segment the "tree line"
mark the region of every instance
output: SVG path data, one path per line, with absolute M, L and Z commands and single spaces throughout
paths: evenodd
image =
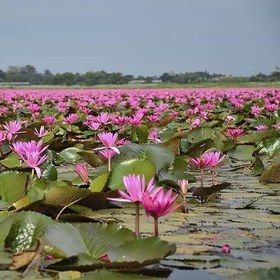
M 32 85 L 64 85 L 68 86 L 75 85 L 83 85 L 90 86 L 106 84 L 111 84 L 116 85 L 134 83 L 175 83 L 179 84 L 215 82 L 274 82 L 280 81 L 280 68 L 276 67 L 275 71 L 268 74 L 261 73 L 247 77 L 225 76 L 227 75 L 213 73 L 212 75 L 206 71 L 189 72 L 179 73 L 172 72 L 168 73 L 166 72 L 159 76 L 141 76 L 125 75 L 119 72 L 108 73 L 105 71 L 89 71 L 85 73 L 77 73 L 67 72 L 54 74 L 50 70 L 46 70 L 42 73 L 38 72 L 34 66 L 30 65 L 23 66 L 9 66 L 6 71 L 0 70 L 0 83 L 28 83 Z

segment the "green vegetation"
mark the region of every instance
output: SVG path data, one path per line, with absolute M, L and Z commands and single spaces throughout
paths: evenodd
M 159 76 L 141 76 L 125 75 L 119 72 L 108 73 L 104 71 L 97 71 L 95 72 L 89 71 L 85 73 L 73 73 L 69 72 L 53 74 L 50 70 L 46 70 L 42 73 L 39 73 L 34 66 L 30 65 L 24 66 L 9 66 L 7 70 L 5 71 L 0 70 L 0 86 L 8 87 L 11 86 L 28 86 L 32 85 L 57 86 L 94 87 L 108 88 L 108 85 L 113 85 L 114 88 L 119 87 L 123 88 L 124 84 L 128 88 L 187 88 L 209 87 L 213 88 L 226 87 L 261 87 L 265 86 L 279 87 L 280 81 L 280 70 L 278 66 L 274 71 L 268 75 L 261 73 L 247 77 L 228 76 L 221 74 L 211 74 L 205 71 L 178 73 L 164 73 Z

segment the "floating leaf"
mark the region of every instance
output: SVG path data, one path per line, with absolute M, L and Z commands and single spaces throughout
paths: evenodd
M 195 128 L 188 133 L 185 138 L 191 143 L 195 143 L 208 139 L 215 139 L 215 130 L 211 128 L 207 127 L 198 127 L 200 128 Z
M 82 279 L 80 278 L 82 274 L 80 272 L 76 271 L 66 271 L 62 272 L 59 272 L 58 275 L 59 279 L 62 280 L 67 280 Z
M 64 223 L 66 224 L 54 224 L 47 227 L 45 234 L 45 240 L 49 246 L 55 247 L 64 252 L 68 257 L 73 256 L 80 254 L 84 254 L 88 255 L 97 259 L 106 254 L 108 250 L 122 245 L 127 242 L 135 239 L 135 236 L 133 232 L 127 229 L 120 227 L 115 224 L 105 225 L 107 224 L 98 224 L 94 223 L 82 224 L 74 226 L 70 224 Z
M 258 279 L 265 280 L 276 280 L 280 279 L 280 268 L 278 267 L 279 268 L 261 269 L 255 269 L 241 273 L 236 274 L 231 277 L 227 278 L 230 280 L 236 280 L 234 279 L 243 280 L 254 280 Z
M 280 181 L 280 163 L 273 163 L 265 170 L 264 171 L 260 177 L 260 182 L 269 183 L 279 183 Z
M 156 170 L 154 165 L 150 160 L 146 160 L 132 159 L 131 160 L 127 160 L 122 162 L 116 166 L 113 167 L 112 173 L 109 179 L 109 181 L 108 186 L 112 189 L 124 188 L 123 181 L 123 176 L 126 176 L 130 174 L 135 174 L 144 175 L 147 184 L 150 180 L 150 179 L 154 177 L 156 173 Z
M 120 148 L 120 154 L 121 152 L 120 158 L 123 159 L 134 159 L 136 158 L 141 159 L 145 159 L 149 160 L 154 164 L 156 168 L 156 172 L 163 168 L 168 168 L 171 166 L 174 159 L 174 153 L 168 148 L 162 145 L 157 144 L 143 144 L 139 145 L 135 144 L 129 144 L 121 147 Z
M 105 173 L 101 175 L 94 179 L 90 185 L 89 189 L 91 190 L 89 191 L 96 192 L 101 192 L 104 188 L 107 182 L 109 177 L 109 173 Z
M 197 187 L 193 192 L 193 196 L 199 198 L 202 203 L 206 202 L 211 196 L 224 189 L 229 187 L 232 184 L 224 182 L 226 183 L 216 184 L 218 185 L 213 185 L 210 187 Z
M 80 158 L 79 154 L 77 153 L 81 150 L 75 147 L 69 147 L 60 152 L 60 156 L 63 158 L 66 163 L 70 163 L 73 164 L 77 162 Z
M 28 174 L 24 173 L 20 173 L 15 171 L 8 171 L 0 173 L 0 195 L 2 199 L 6 202 L 10 203 L 14 203 L 23 197 L 24 197 L 27 191 L 27 186 Z
M 19 212 L 21 213 L 16 213 L 9 217 L 1 223 L 0 240 L 0 248 L 3 247 L 11 249 L 18 252 L 28 249 L 32 249 L 36 248 L 38 244 L 38 240 L 42 237 L 46 224 L 50 224 L 54 222 L 49 218 L 45 216 L 38 213 L 32 212 Z
M 14 210 L 18 210 L 24 207 L 25 207 L 30 204 L 30 200 L 28 196 L 25 196 L 23 197 L 19 200 L 13 204 L 13 207 L 16 209 Z
M 148 264 L 149 263 L 156 263 L 165 257 L 169 255 L 174 253 L 176 250 L 176 246 L 167 242 L 154 237 L 151 237 L 146 239 L 138 239 L 127 243 L 123 245 L 118 247 L 112 248 L 108 251 L 108 257 L 111 262 L 136 262 Z
M 255 160 L 253 168 L 253 171 L 255 175 L 261 175 L 263 173 L 264 169 L 264 165 L 261 159 L 259 158 L 261 157 L 256 157 Z
M 76 153 L 90 165 L 93 167 L 97 167 L 103 164 L 102 160 L 100 158 L 95 152 L 91 151 L 87 151 L 83 150 L 85 151 L 80 151 Z
M 249 161 L 253 159 L 253 153 L 255 149 L 255 147 L 251 145 L 239 145 L 234 149 L 236 150 L 228 152 L 229 157 L 232 158 L 240 160 Z
M 56 168 L 53 164 L 49 164 L 42 174 L 42 178 L 47 179 L 45 180 L 56 181 L 58 177 L 58 173 Z
M 76 187 L 69 187 L 57 188 L 53 187 L 45 193 L 45 199 L 44 199 L 46 204 L 49 204 L 63 207 L 59 213 L 58 212 L 57 218 L 59 217 L 62 212 L 63 211 L 70 206 L 76 203 L 86 197 L 90 195 L 92 193 L 88 190 L 84 189 L 80 189 Z
M 80 278 L 80 280 L 98 280 L 102 279 L 103 280 L 136 280 L 163 280 L 163 278 L 147 276 L 139 275 L 140 274 L 123 273 L 112 271 L 103 269 L 101 270 L 95 270 L 97 271 L 87 273 Z
M 270 156 L 271 157 L 275 156 L 280 153 L 280 140 L 277 138 L 270 138 L 272 139 L 267 139 L 262 141 L 259 145 L 259 146 L 263 148 L 261 148 L 260 153 L 264 153 Z
M 136 126 L 135 130 L 139 143 L 146 143 L 147 141 L 148 136 L 149 132 L 148 127 L 145 125 L 141 125 L 137 127 Z
M 20 160 L 18 156 L 13 153 L 13 154 L 10 155 L 4 159 L 0 161 L 1 165 L 2 165 L 7 168 L 13 168 L 20 167 Z

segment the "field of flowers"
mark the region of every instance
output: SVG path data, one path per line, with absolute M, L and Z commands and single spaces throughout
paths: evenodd
M 252 256 L 252 249 L 263 245 L 254 243 L 264 226 L 271 230 L 262 240 L 268 251 L 272 248 L 279 250 L 280 245 L 273 231 L 280 228 L 280 89 L 241 89 L 177 89 L 131 90 L 0 90 L 0 276 L 9 279 L 29 275 L 30 279 L 97 279 L 101 277 L 114 277 L 122 279 L 139 279 L 137 274 L 118 274 L 131 268 L 130 273 L 153 274 L 140 279 L 152 279 L 159 274 L 162 278 L 172 267 L 184 269 L 213 268 L 225 269 L 231 273 L 213 271 L 225 275 L 233 275 L 237 272 L 245 270 L 240 262 L 240 252 L 247 246 L 250 250 L 246 253 L 250 261 L 249 268 L 271 268 L 277 266 L 271 261 L 261 267 Z M 222 209 L 225 222 L 244 224 L 231 234 L 241 234 L 240 240 L 217 235 L 212 232 L 199 228 L 196 216 L 210 214 L 206 222 L 218 223 L 220 218 L 213 218 Z M 244 225 L 253 218 L 247 212 L 253 209 L 257 210 L 253 216 L 266 214 L 267 224 Z M 269 258 L 280 260 L 280 255 L 270 251 Z M 249 177 L 254 181 L 255 189 L 245 184 Z M 234 200 L 240 193 L 249 200 Z M 190 241 L 190 236 L 195 233 L 201 236 Z M 238 259 L 239 263 L 232 267 L 228 263 Z M 268 270 L 260 273 L 279 273 L 279 269 L 275 271 Z M 149 222 L 145 221 L 144 215 L 150 217 Z

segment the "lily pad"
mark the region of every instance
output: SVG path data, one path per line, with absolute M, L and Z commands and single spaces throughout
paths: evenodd
M 156 173 L 156 169 L 153 163 L 149 160 L 148 159 L 144 160 L 134 159 L 130 159 L 132 160 L 127 160 L 122 162 L 113 168 L 112 173 L 109 179 L 108 186 L 112 189 L 124 188 L 123 181 L 123 176 L 126 176 L 130 174 L 143 175 L 145 176 L 146 183 L 147 183 L 154 177 Z
M 0 191 L 0 195 L 3 201 L 10 203 L 13 203 L 17 201 L 22 198 L 26 194 L 27 190 L 27 186 L 26 186 L 28 178 L 28 174 L 24 173 L 20 173 L 15 171 L 8 171 L 0 173 L 0 184 L 1 186 Z

